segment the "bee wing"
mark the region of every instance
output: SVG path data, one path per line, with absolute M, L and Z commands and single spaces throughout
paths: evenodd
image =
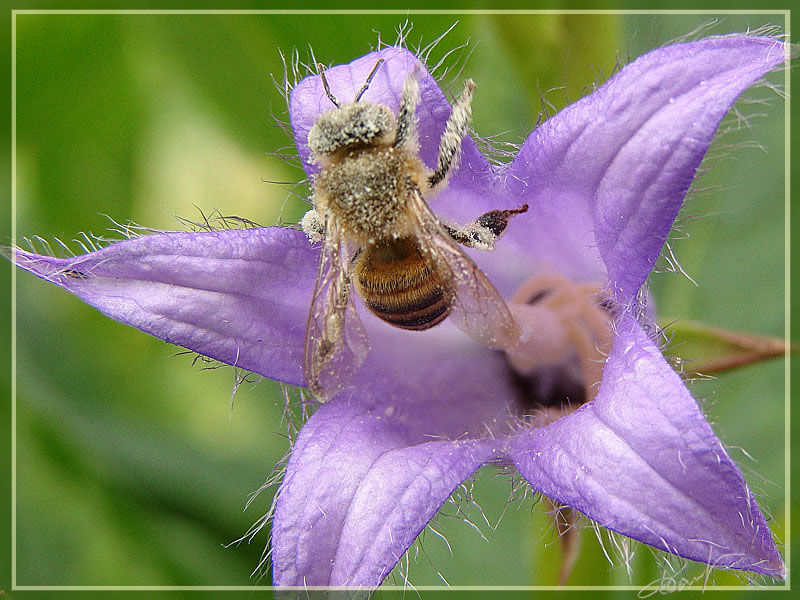
M 437 267 L 448 275 L 453 287 L 451 315 L 457 326 L 477 341 L 490 348 L 497 349 L 508 349 L 518 345 L 519 329 L 503 297 L 480 269 L 443 228 L 438 219 L 426 202 L 417 188 L 412 199 L 412 213 L 417 222 L 417 231 L 421 248 L 435 261 Z
M 369 350 L 369 343 L 367 335 L 356 311 L 348 274 L 350 257 L 336 221 L 329 218 L 325 224 L 325 234 L 317 278 L 307 321 L 304 360 L 305 377 L 312 394 L 320 401 L 327 401 L 346 385 L 362 364 Z

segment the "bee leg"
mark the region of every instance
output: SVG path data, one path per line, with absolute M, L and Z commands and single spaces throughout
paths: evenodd
M 477 225 L 487 229 L 497 238 L 504 232 L 508 224 L 509 218 L 514 215 L 526 213 L 529 207 L 527 203 L 516 209 L 496 210 L 490 211 L 481 215 L 476 222 Z
M 442 223 L 443 227 L 455 241 L 467 247 L 489 251 L 493 250 L 496 242 L 505 230 L 511 216 L 528 211 L 528 204 L 524 205 L 517 209 L 493 210 L 483 214 L 475 221 L 464 226 L 453 225 Z
M 448 173 L 457 163 L 463 138 L 467 135 L 471 119 L 471 101 L 476 86 L 472 80 L 468 79 L 465 83 L 464 89 L 456 101 L 451 114 L 446 124 L 445 130 L 440 140 L 439 152 L 436 171 L 428 179 L 428 184 L 432 188 L 446 179 Z
M 406 78 L 403 86 L 401 102 L 397 118 L 397 131 L 394 146 L 402 146 L 406 145 L 410 142 L 415 142 L 415 111 L 419 98 L 419 89 L 416 70 Z
M 324 220 L 320 214 L 315 209 L 311 209 L 304 215 L 301 221 L 301 226 L 304 232 L 312 243 L 322 242 L 325 238 L 325 225 Z

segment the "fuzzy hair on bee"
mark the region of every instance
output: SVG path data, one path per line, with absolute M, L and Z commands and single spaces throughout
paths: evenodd
M 456 169 L 463 139 L 470 133 L 472 97 L 477 86 L 469 79 L 455 102 L 441 138 L 435 169 L 431 170 L 419 156 L 415 109 L 419 100 L 418 72 L 412 70 L 403 84 L 400 107 L 396 115 L 388 106 L 360 100 L 384 61 L 378 60 L 352 102 L 341 103 L 331 92 L 324 70 L 319 73 L 326 96 L 334 106 L 319 116 L 307 135 L 311 158 L 320 168 L 312 180 L 314 207 L 302 218 L 301 225 L 311 242 L 322 242 L 321 258 L 307 324 L 304 364 L 307 382 L 313 395 L 321 402 L 331 398 L 345 386 L 361 366 L 369 350 L 369 340 L 354 303 L 354 292 L 373 315 L 395 327 L 412 331 L 428 330 L 449 317 L 472 338 L 491 348 L 506 349 L 516 345 L 519 331 L 501 295 L 459 245 L 491 251 L 513 215 L 527 211 L 527 204 L 517 209 L 490 211 L 466 226 L 441 222 L 428 206 L 427 199 L 447 184 L 448 175 Z

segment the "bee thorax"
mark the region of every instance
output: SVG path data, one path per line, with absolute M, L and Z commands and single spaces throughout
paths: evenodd
M 318 210 L 328 213 L 339 221 L 349 237 L 364 240 L 385 239 L 403 230 L 402 220 L 407 210 L 408 199 L 413 192 L 411 187 L 413 183 L 409 178 L 409 162 L 417 159 L 397 149 L 390 148 L 356 151 L 341 160 L 330 163 L 314 180 L 314 191 Z

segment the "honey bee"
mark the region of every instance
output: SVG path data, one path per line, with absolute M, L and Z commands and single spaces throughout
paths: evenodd
M 321 168 L 313 178 L 313 208 L 304 215 L 301 226 L 312 242 L 324 242 L 307 323 L 304 365 L 309 390 L 321 402 L 335 395 L 359 369 L 369 350 L 369 342 L 353 301 L 353 288 L 368 310 L 385 322 L 402 329 L 420 331 L 434 327 L 450 315 L 464 332 L 488 347 L 503 349 L 515 346 L 519 331 L 501 295 L 458 244 L 490 251 L 513 215 L 525 212 L 528 207 L 489 211 L 465 227 L 442 223 L 427 205 L 426 196 L 444 185 L 456 163 L 471 120 L 471 100 L 476 85 L 469 79 L 454 105 L 440 143 L 436 169 L 431 172 L 418 155 L 415 109 L 420 97 L 416 71 L 411 73 L 404 83 L 398 115 L 387 106 L 360 100 L 384 60 L 378 61 L 351 103 L 340 103 L 331 91 L 323 69 L 319 69 L 324 91 L 334 107 L 321 115 L 307 134 L 311 157 Z

